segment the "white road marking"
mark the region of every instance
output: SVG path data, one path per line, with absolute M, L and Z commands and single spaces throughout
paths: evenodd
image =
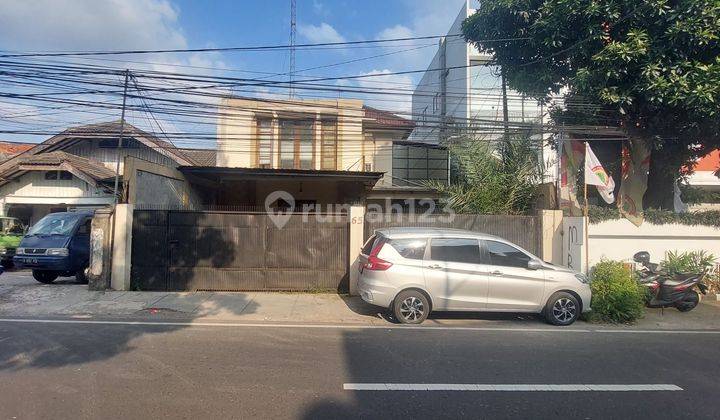
M 684 391 L 681 387 L 671 384 L 443 384 L 421 383 L 344 383 L 343 390 L 366 391 L 462 391 L 525 392 L 624 392 L 659 391 Z
M 488 332 L 520 332 L 543 333 L 633 333 L 644 334 L 648 333 L 655 334 L 720 334 L 720 330 L 637 330 L 615 329 L 583 329 L 559 327 L 555 328 L 473 327 L 459 326 L 423 326 L 401 325 L 372 325 L 350 324 L 300 324 L 248 322 L 243 323 L 194 321 L 184 322 L 160 321 L 123 321 L 76 319 L 40 319 L 18 318 L 0 318 L 0 322 L 11 323 L 65 324 L 116 325 L 139 326 L 167 326 L 190 327 L 261 328 L 327 329 L 354 329 L 358 330 L 369 329 L 392 330 L 436 331 L 465 331 Z

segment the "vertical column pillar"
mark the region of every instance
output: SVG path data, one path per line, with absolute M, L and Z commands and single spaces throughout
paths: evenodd
M 565 217 L 562 222 L 563 228 L 563 257 L 562 264 L 567 267 L 582 273 L 588 273 L 587 260 L 587 256 L 588 248 L 586 232 L 587 222 L 585 217 Z
M 563 218 L 563 214 L 561 210 L 538 210 L 538 216 L 540 227 L 539 237 L 540 243 L 539 249 L 541 258 L 545 261 L 560 265 L 563 261 L 563 226 L 562 222 Z
M 117 204 L 115 210 L 114 224 L 115 223 L 113 248 L 112 253 L 112 261 L 111 288 L 115 290 L 130 290 L 130 284 L 131 256 L 132 242 L 133 204 Z
M 357 286 L 359 277 L 358 262 L 358 257 L 362 248 L 364 241 L 365 209 L 365 204 L 359 205 L 356 204 L 351 206 L 350 211 L 349 253 L 349 282 L 350 280 L 349 289 L 350 295 L 358 295 Z

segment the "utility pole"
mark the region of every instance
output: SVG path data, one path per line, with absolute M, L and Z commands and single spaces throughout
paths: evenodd
M 289 98 L 292 99 L 295 95 L 294 81 L 295 65 L 295 55 L 296 33 L 296 0 L 291 0 L 290 4 L 291 8 L 290 25 L 290 42 L 289 75 L 289 80 L 290 84 L 289 89 Z
M 125 117 L 126 105 L 127 93 L 129 78 L 130 74 L 128 69 L 126 69 L 125 72 L 123 96 L 122 105 L 120 125 L 120 129 L 117 146 L 116 153 L 116 171 L 114 185 L 114 204 L 118 204 L 119 170 L 120 172 L 120 157 L 123 140 L 124 131 L 125 125 Z
M 447 68 L 447 56 L 446 39 L 441 37 L 439 41 L 440 49 L 440 59 L 441 63 L 440 82 L 441 87 L 440 98 L 440 120 L 439 143 L 443 145 L 446 141 L 448 136 L 447 129 L 447 78 L 449 72 Z M 435 111 L 433 108 L 433 115 Z
M 503 116 L 504 136 L 506 140 L 509 136 L 509 124 L 508 107 L 507 96 L 506 79 L 505 72 L 503 68 L 501 68 L 501 82 L 502 96 Z

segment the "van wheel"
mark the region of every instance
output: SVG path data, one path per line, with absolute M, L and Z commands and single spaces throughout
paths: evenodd
M 421 324 L 427 317 L 430 310 L 430 306 L 427 297 L 422 293 L 416 290 L 408 290 L 402 292 L 395 297 L 393 304 L 393 313 L 395 317 L 400 323 L 409 324 Z
M 35 279 L 39 282 L 46 284 L 50 284 L 58 277 L 58 273 L 54 271 L 38 270 L 32 270 L 32 274 Z
M 570 325 L 576 321 L 580 314 L 580 306 L 578 301 L 572 294 L 565 292 L 557 292 L 551 296 L 546 305 L 544 311 L 545 319 L 551 324 L 561 326 L 565 326 Z
M 85 274 L 85 268 L 78 270 L 75 274 L 75 278 L 77 283 L 83 284 L 87 284 L 88 282 L 87 276 Z

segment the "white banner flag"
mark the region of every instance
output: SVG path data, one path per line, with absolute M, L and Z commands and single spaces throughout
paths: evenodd
M 613 203 L 615 201 L 614 192 L 615 184 L 613 179 L 607 173 L 593 152 L 588 144 L 586 144 L 585 153 L 585 170 L 584 168 L 585 183 L 591 185 L 595 185 L 599 193 L 605 202 L 609 204 Z

